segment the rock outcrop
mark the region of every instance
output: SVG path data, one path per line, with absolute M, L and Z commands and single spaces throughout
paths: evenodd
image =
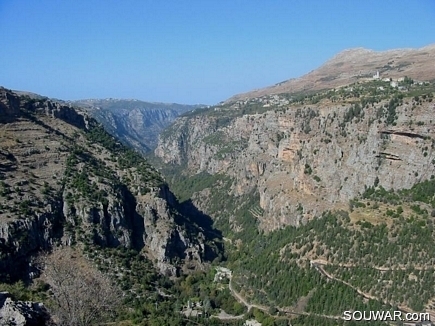
M 42 303 L 38 303 L 27 301 L 16 301 L 12 299 L 9 293 L 5 292 L 0 292 L 0 325 L 7 326 L 36 326 L 51 325 L 51 319 L 49 314 Z

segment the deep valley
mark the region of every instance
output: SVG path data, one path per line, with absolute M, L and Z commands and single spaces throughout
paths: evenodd
M 435 100 L 434 45 L 420 49 L 379 52 L 359 49 L 344 51 L 313 72 L 275 86 L 235 96 L 212 107 L 155 104 L 149 107 L 131 100 L 94 100 L 66 102 L 0 88 L 0 290 L 9 292 L 1 295 L 0 316 L 4 319 L 27 315 L 28 325 L 70 324 L 81 325 L 246 325 L 254 319 L 262 325 L 409 325 L 399 321 L 345 321 L 343 311 L 381 311 L 426 314 L 435 322 Z

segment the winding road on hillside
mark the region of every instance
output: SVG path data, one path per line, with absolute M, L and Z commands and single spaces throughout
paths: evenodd
M 329 279 L 337 281 L 342 283 L 350 287 L 356 291 L 360 295 L 367 299 L 374 299 L 388 305 L 390 303 L 384 301 L 377 297 L 371 295 L 360 290 L 354 286 L 349 283 L 334 276 L 327 272 L 324 267 L 328 265 L 341 267 L 346 268 L 354 268 L 359 267 L 358 265 L 349 263 L 350 264 L 343 263 L 333 264 L 323 259 L 317 259 L 315 260 L 310 260 L 310 265 L 317 269 L 316 270 Z M 366 266 L 368 267 L 382 272 L 389 271 L 407 270 L 410 266 L 400 266 L 392 268 L 387 267 L 371 266 Z M 404 313 L 416 313 L 409 306 L 400 305 L 396 307 Z M 412 266 L 412 269 L 420 271 L 433 270 L 433 266 Z M 431 320 L 435 320 L 435 310 L 430 307 L 426 306 L 426 310 L 430 315 Z M 431 298 L 432 302 L 434 302 L 435 298 Z
M 324 266 L 331 264 L 329 262 L 322 260 L 312 260 L 310 262 L 312 267 L 313 267 L 320 273 L 327 278 L 331 280 L 342 283 L 356 291 L 360 295 L 366 299 L 370 299 L 375 300 L 388 304 L 382 300 L 376 297 L 362 291 L 345 281 L 337 278 L 326 271 Z M 240 303 L 244 305 L 249 312 L 253 308 L 259 309 L 268 315 L 272 315 L 269 312 L 269 307 L 262 305 L 251 303 L 235 290 L 232 283 L 232 274 L 229 278 L 229 282 L 228 286 L 231 293 L 236 300 Z M 291 315 L 308 316 L 313 316 L 337 320 L 342 319 L 342 316 L 336 316 L 312 313 L 304 312 L 299 312 L 289 309 L 275 307 L 280 312 Z M 415 313 L 409 307 L 403 306 L 398 306 L 398 309 L 404 313 Z M 381 271 L 389 270 L 389 269 L 382 267 L 377 268 L 373 267 L 374 268 Z M 356 267 L 350 265 L 342 266 L 340 267 L 349 267 L 347 268 Z M 420 269 L 424 269 L 423 267 Z
M 256 304 L 254 304 L 247 302 L 245 298 L 244 298 L 237 292 L 235 290 L 232 286 L 232 276 L 229 281 L 229 289 L 232 294 L 236 299 L 239 302 L 245 306 L 248 310 L 248 313 L 252 308 L 256 308 L 263 311 L 264 312 L 268 313 L 269 308 L 265 306 Z
M 371 295 L 362 291 L 351 284 L 332 275 L 325 270 L 323 266 L 332 265 L 328 262 L 323 260 L 313 260 L 309 262 L 317 271 L 329 279 L 339 282 L 348 286 L 357 292 L 358 294 L 367 299 L 377 300 L 378 301 L 388 305 L 391 303 L 386 302 L 379 298 Z M 408 307 L 403 305 L 396 307 L 404 313 L 414 313 L 414 311 Z M 395 270 L 402 270 L 402 268 L 391 269 L 387 269 L 383 267 L 370 267 L 376 269 L 380 271 Z M 350 265 L 339 265 L 340 267 L 344 267 L 351 268 L 357 266 L 349 264 Z M 419 270 L 423 270 L 422 266 Z M 403 270 L 407 269 L 404 266 Z
M 269 307 L 262 305 L 251 303 L 250 303 L 239 293 L 233 288 L 232 283 L 232 275 L 229 279 L 229 289 L 234 298 L 240 303 L 244 305 L 248 310 L 248 313 L 252 308 L 256 308 L 260 310 L 269 315 L 271 315 L 269 312 Z M 304 312 L 297 312 L 293 310 L 276 307 L 278 311 L 286 314 L 302 316 L 314 316 L 331 319 L 342 319 L 342 317 L 340 316 L 335 316 L 320 314 Z

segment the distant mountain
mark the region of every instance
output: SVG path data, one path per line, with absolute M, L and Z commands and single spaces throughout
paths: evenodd
M 179 115 L 192 110 L 203 107 L 203 105 L 186 105 L 171 103 L 154 103 L 137 100 L 127 99 L 111 99 L 88 99 L 73 101 L 70 103 L 84 108 L 98 121 L 103 124 L 107 131 L 118 138 L 126 144 L 129 145 L 142 152 L 148 152 L 156 147 L 158 136 L 162 130 L 171 124 Z
M 309 92 L 338 87 L 356 82 L 366 78 L 372 78 L 378 71 L 380 79 L 387 78 L 391 78 L 396 79 L 405 76 L 415 79 L 420 80 L 430 81 L 435 79 L 435 66 L 433 63 L 435 59 L 435 43 L 418 49 L 397 49 L 379 52 L 362 48 L 357 48 L 345 50 L 339 53 L 320 67 L 299 78 L 290 79 L 268 87 L 236 95 L 227 100 L 226 102 L 231 102 L 244 99 L 248 99 L 267 95 L 288 93 Z

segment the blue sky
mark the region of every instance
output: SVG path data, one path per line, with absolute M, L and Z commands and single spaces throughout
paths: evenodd
M 148 101 L 214 104 L 235 94 L 267 86 L 308 73 L 342 50 L 354 47 L 364 47 L 376 50 L 409 47 L 418 48 L 435 42 L 435 1 L 431 0 L 315 0 L 257 1 L 219 0 L 160 1 L 142 0 L 73 0 L 67 1 L 45 0 L 0 0 L 1 65 L 0 85 L 13 89 L 25 90 L 61 99 L 106 98 L 134 98 Z

